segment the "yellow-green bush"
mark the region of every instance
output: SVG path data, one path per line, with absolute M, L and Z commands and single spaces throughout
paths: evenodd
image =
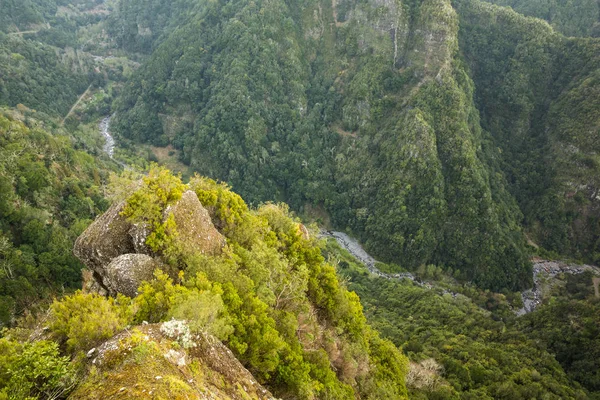
M 50 332 L 55 339 L 66 346 L 67 351 L 73 354 L 82 351 L 86 351 L 103 341 L 111 337 L 126 326 L 130 320 L 129 299 L 120 296 L 117 300 L 94 294 L 85 294 L 79 291 L 74 294 L 54 302 L 51 306 Z

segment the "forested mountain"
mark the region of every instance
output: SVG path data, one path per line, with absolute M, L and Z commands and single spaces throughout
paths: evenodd
M 89 59 L 73 49 L 69 51 L 60 50 L 36 41 L 26 40 L 17 36 L 6 35 L 0 32 L 0 105 L 14 107 L 21 104 L 53 116 L 63 116 L 67 114 L 71 106 L 93 81 L 94 77 L 93 67 Z
M 598 390 L 597 360 L 600 302 L 591 297 L 590 275 L 568 276 L 555 303 L 514 321 L 502 295 L 469 294 L 469 297 L 456 293 L 423 287 L 410 281 L 394 281 L 387 279 L 374 279 L 351 257 L 332 244 L 328 244 L 326 252 L 339 260 L 338 272 L 349 280 L 349 288 L 360 296 L 368 319 L 379 332 L 405 351 L 412 363 L 407 381 L 410 399 L 469 399 L 473 398 L 498 399 L 575 399 L 588 397 L 580 383 L 593 393 Z M 474 303 L 487 303 L 484 310 Z M 474 301 L 480 296 L 486 300 Z M 564 322 L 570 318 L 574 324 Z M 556 360 L 551 353 L 557 353 Z
M 417 0 L 0 0 L 0 400 L 201 398 L 274 400 L 359 399 L 600 399 L 600 269 L 586 264 L 600 262 L 600 56 L 599 7 L 597 1 Z
M 80 287 L 82 264 L 71 254 L 74 240 L 99 212 L 103 211 L 108 205 L 100 187 L 107 178 L 109 168 L 99 160 L 82 151 L 75 150 L 73 140 L 65 131 L 44 124 L 29 110 L 24 113 L 14 110 L 2 110 L 0 117 L 0 267 L 0 326 L 6 326 L 24 311 L 31 308 L 44 297 L 48 297 L 57 290 Z
M 522 17 L 506 9 L 467 1 L 457 3 L 462 29 L 459 38 L 475 84 L 475 96 L 480 112 L 482 126 L 492 133 L 496 144 L 502 151 L 499 158 L 511 192 L 516 198 L 525 217 L 525 225 L 534 241 L 545 248 L 593 262 L 597 262 L 600 236 L 599 171 L 600 103 L 598 99 L 600 68 L 600 40 L 567 38 L 553 32 L 551 28 L 541 21 Z
M 339 226 L 351 228 L 379 256 L 408 268 L 431 262 L 443 264 L 486 287 L 519 289 L 530 283 L 521 225 L 533 241 L 548 250 L 589 261 L 597 259 L 599 229 L 597 140 L 598 134 L 597 70 L 600 44 L 594 39 L 566 38 L 541 21 L 478 1 L 430 1 L 407 3 L 374 0 L 357 2 L 197 2 L 193 12 L 180 19 L 182 3 L 162 8 L 160 22 L 152 26 L 153 36 L 144 36 L 156 49 L 118 100 L 116 128 L 123 137 L 163 145 L 170 143 L 182 150 L 182 159 L 195 169 L 227 181 L 252 201 L 283 198 L 297 208 L 322 206 Z M 123 11 L 119 14 L 142 31 L 153 23 L 145 14 L 132 19 Z M 170 15 L 178 21 L 177 29 L 156 30 L 173 24 Z M 128 11 L 137 2 L 126 2 Z
M 600 4 L 594 0 L 580 0 L 576 2 L 569 2 L 560 0 L 556 1 L 523 0 L 493 0 L 489 2 L 502 6 L 509 6 L 521 14 L 546 20 L 558 31 L 567 36 L 576 36 L 583 37 L 587 36 L 600 37 Z
M 440 262 L 487 287 L 522 287 L 529 283 L 530 270 L 519 225 L 522 217 L 507 188 L 498 164 L 498 152 L 487 133 L 481 129 L 473 102 L 473 87 L 458 49 L 458 17 L 449 2 L 426 2 L 412 6 L 387 2 L 339 3 L 334 10 L 328 2 L 289 4 L 282 2 L 209 2 L 196 16 L 164 39 L 129 84 L 118 102 L 116 128 L 124 137 L 162 144 L 172 143 L 183 151 L 183 158 L 196 170 L 226 180 L 252 201 L 281 198 L 300 208 L 307 204 L 325 207 L 339 225 L 348 226 L 363 237 L 368 247 L 387 259 L 394 259 L 409 269 L 428 262 Z M 180 117 L 179 131 L 169 131 L 164 115 Z

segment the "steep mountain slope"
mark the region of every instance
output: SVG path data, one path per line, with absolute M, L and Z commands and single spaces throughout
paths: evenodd
M 525 222 L 532 239 L 545 248 L 592 262 L 598 261 L 600 202 L 598 197 L 600 169 L 599 159 L 600 113 L 599 90 L 600 40 L 567 38 L 555 33 L 543 21 L 523 17 L 510 10 L 475 1 L 456 1 L 455 5 L 461 16 L 461 49 L 469 66 L 476 88 L 475 93 L 476 101 L 481 113 L 482 126 L 491 132 L 501 152 L 501 164 L 509 182 L 510 190 L 518 201 L 525 216 Z
M 488 2 L 503 6 L 509 6 L 521 14 L 546 20 L 558 31 L 567 36 L 576 36 L 581 37 L 585 36 L 600 37 L 600 4 L 594 0 L 579 0 L 570 2 L 558 0 L 525 0 L 492 0 Z
M 122 137 L 161 144 L 172 143 L 183 152 L 183 160 L 202 173 L 228 181 L 249 200 L 284 199 L 299 209 L 309 204 L 326 208 L 336 223 L 356 231 L 376 254 L 410 268 L 432 262 L 443 264 L 486 287 L 525 287 L 530 281 L 530 266 L 525 255 L 519 208 L 507 191 L 489 135 L 480 129 L 478 113 L 473 104 L 473 85 L 458 54 L 458 17 L 449 2 L 429 0 L 413 4 L 387 1 L 338 2 L 316 1 L 299 3 L 276 1 L 197 2 L 199 10 L 155 46 L 156 50 L 130 83 L 117 103 L 116 128 Z
M 98 366 L 69 397 L 69 399 L 175 399 L 184 398 L 238 400 L 276 400 L 267 390 L 261 386 L 233 355 L 230 350 L 214 337 L 206 334 L 191 334 L 185 321 L 170 321 L 160 324 L 154 324 L 135 327 L 132 332 L 123 332 L 103 343 L 94 351 L 90 363 Z
M 32 307 L 42 298 L 59 290 L 78 287 L 80 283 L 82 264 L 72 255 L 72 247 L 76 238 L 92 219 L 108 206 L 100 188 L 107 176 L 109 167 L 99 160 L 82 151 L 74 150 L 74 140 L 63 131 L 52 128 L 35 119 L 36 114 L 29 111 L 26 116 L 15 110 L 2 110 L 0 117 L 0 326 L 6 326 L 26 310 Z
M 428 399 L 491 398 L 524 399 L 540 398 L 555 399 L 576 399 L 593 398 L 595 387 L 579 377 L 585 375 L 585 366 L 578 371 L 579 375 L 568 376 L 553 356 L 554 350 L 546 348 L 539 341 L 546 331 L 536 330 L 538 337 L 531 338 L 515 327 L 511 310 L 501 309 L 506 306 L 504 296 L 496 294 L 486 300 L 491 311 L 477 306 L 472 298 L 443 290 L 440 286 L 432 288 L 405 280 L 384 279 L 371 275 L 351 257 L 332 243 L 328 243 L 327 252 L 332 259 L 339 259 L 338 272 L 349 280 L 349 287 L 359 294 L 369 322 L 405 352 L 411 361 L 407 382 L 410 399 Z M 592 336 L 600 320 L 593 321 L 587 313 L 586 317 L 574 312 L 570 315 L 579 322 L 588 317 L 586 330 L 574 329 L 573 336 L 580 335 L 583 341 Z M 567 325 L 560 322 L 555 325 L 553 320 L 536 312 L 529 316 L 533 321 L 544 321 L 557 330 Z M 575 359 L 584 359 L 589 367 L 595 356 L 584 357 L 577 355 Z M 593 366 L 587 378 L 592 381 L 596 375 Z M 592 392 L 591 396 L 574 380 L 578 380 Z M 590 288 L 589 276 L 587 282 L 581 280 L 582 286 Z M 594 310 L 590 299 L 588 309 Z
M 405 398 L 406 359 L 390 342 L 383 340 L 367 325 L 357 296 L 340 284 L 333 267 L 322 258 L 316 238 L 303 226 L 291 218 L 285 205 L 266 204 L 254 211 L 249 210 L 243 200 L 225 186 L 197 175 L 187 186 L 164 170 L 154 169 L 140 182 L 128 182 L 129 187 L 139 188 L 124 201 L 118 201 L 89 227 L 76 242 L 74 252 L 93 273 L 91 282 L 86 287 L 117 297 L 117 303 L 128 304 L 122 295 L 132 296 L 129 319 L 135 323 L 168 321 L 173 318 L 188 321 L 193 333 L 208 332 L 223 340 L 260 383 L 266 384 L 276 395 L 287 398 L 309 399 L 318 398 L 345 399 L 360 397 L 366 399 Z M 76 315 L 68 311 L 73 307 L 67 302 L 55 311 L 76 323 Z M 67 348 L 73 349 L 78 334 L 73 332 L 74 340 L 67 340 Z M 70 324 L 59 323 L 68 333 L 73 329 Z M 60 338 L 63 333 L 51 324 Z
M 92 63 L 88 57 L 73 49 L 62 50 L 31 40 L 24 39 L 19 36 L 0 34 L 0 105 L 14 107 L 21 103 L 27 107 L 41 111 L 53 116 L 64 116 L 80 94 L 92 83 L 94 76 Z

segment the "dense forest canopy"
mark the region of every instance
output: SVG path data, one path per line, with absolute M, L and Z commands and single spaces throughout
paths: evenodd
M 228 397 L 235 399 L 294 399 L 600 399 L 600 302 L 592 284 L 600 285 L 600 269 L 574 264 L 600 262 L 600 5 L 593 0 L 171 0 L 0 0 L 0 400 L 27 399 L 167 398 Z M 379 262 L 341 249 L 323 230 L 341 230 L 358 239 Z M 570 260 L 550 270 L 542 260 Z M 110 247 L 93 246 L 105 238 Z
M 583 0 L 575 2 L 562 1 L 518 0 L 494 0 L 489 2 L 502 6 L 508 6 L 521 14 L 547 20 L 557 31 L 562 33 L 566 36 L 571 36 L 584 37 L 588 36 L 595 37 L 600 37 L 600 5 L 597 1 L 591 0 Z
M 523 229 L 537 246 L 587 261 L 596 260 L 599 213 L 597 194 L 597 96 L 587 96 L 597 88 L 598 42 L 592 39 L 566 38 L 542 21 L 478 1 L 363 2 L 235 2 L 199 3 L 180 19 L 185 2 L 155 8 L 161 17 L 156 21 L 147 15 L 128 15 L 137 2 L 121 3 L 121 23 L 150 28 L 152 35 L 133 34 L 127 43 L 147 42 L 138 51 L 155 49 L 116 103 L 116 130 L 125 138 L 162 145 L 171 144 L 181 150 L 181 159 L 194 169 L 228 181 L 252 202 L 283 198 L 298 210 L 324 208 L 337 226 L 349 228 L 362 238 L 371 251 L 408 269 L 433 262 L 461 272 L 465 278 L 491 288 L 522 288 L 530 284 Z
M 333 21 L 343 16 L 326 3 L 288 4 L 276 1 L 250 2 L 207 3 L 205 7 L 157 44 L 156 50 L 129 83 L 116 104 L 117 116 L 115 127 L 123 137 L 165 145 L 169 143 L 182 150 L 182 159 L 198 171 L 226 180 L 250 200 L 284 199 L 299 209 L 309 204 L 326 208 L 339 226 L 347 226 L 365 239 L 367 246 L 385 259 L 395 260 L 405 268 L 414 268 L 423 263 L 434 262 L 462 271 L 465 277 L 488 287 L 521 287 L 528 284 L 530 271 L 519 226 L 522 216 L 507 190 L 490 137 L 480 128 L 473 100 L 473 85 L 458 54 L 458 18 L 449 3 L 424 3 L 409 7 L 394 6 L 389 13 L 382 13 L 386 6 L 367 2 L 349 6 L 347 21 Z M 167 125 L 163 114 L 181 119 L 176 130 Z M 424 27 L 422 37 L 410 35 L 412 25 Z M 430 34 L 435 40 L 424 40 Z
M 0 117 L 0 267 L 0 324 L 5 327 L 18 315 L 60 288 L 75 288 L 80 286 L 82 264 L 72 255 L 72 247 L 75 239 L 98 213 L 106 209 L 108 204 L 103 195 L 101 187 L 108 174 L 108 167 L 84 151 L 74 149 L 73 139 L 63 131 L 46 126 L 42 122 L 15 110 L 2 110 Z

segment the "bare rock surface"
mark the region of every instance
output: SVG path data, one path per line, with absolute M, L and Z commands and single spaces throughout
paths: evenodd
M 151 232 L 151 231 L 147 224 L 141 223 L 139 224 L 133 224 L 129 232 L 133 245 L 135 253 L 153 255 L 151 250 L 146 243 L 146 239 L 147 239 Z
M 152 279 L 154 270 L 159 268 L 168 273 L 173 271 L 165 271 L 166 266 L 159 261 L 161 254 L 154 254 L 145 243 L 151 232 L 150 228 L 143 223 L 133 224 L 122 214 L 126 202 L 121 202 L 114 205 L 106 212 L 95 220 L 76 240 L 73 252 L 86 266 L 90 271 L 84 277 L 84 290 L 101 294 L 115 296 L 118 292 L 134 298 L 137 293 L 137 289 L 143 281 Z M 219 255 L 226 242 L 224 237 L 217 230 L 213 224 L 209 214 L 193 191 L 186 191 L 180 200 L 166 209 L 163 215 L 163 222 L 172 217 L 176 224 L 177 240 L 184 252 L 211 255 Z
M 108 291 L 109 295 L 114 296 L 118 293 L 134 298 L 137 294 L 137 290 L 143 281 L 148 281 L 152 279 L 154 271 L 158 268 L 164 270 L 165 268 L 161 263 L 149 256 L 144 254 L 124 254 L 113 259 L 105 268 L 105 273 L 103 277 L 103 283 Z
M 533 288 L 527 290 L 522 293 L 522 298 L 524 307 L 516 311 L 517 316 L 523 315 L 533 311 L 543 302 L 545 293 L 552 287 L 559 275 L 566 274 L 570 274 L 574 275 L 583 273 L 589 271 L 595 275 L 600 277 L 600 268 L 590 265 L 580 265 L 556 261 L 536 259 L 535 258 L 533 268 L 534 284 Z
M 217 230 L 214 226 L 207 210 L 203 206 L 194 191 L 186 191 L 178 202 L 166 209 L 164 215 L 165 220 L 172 215 L 177 226 L 178 240 L 184 252 L 198 252 L 208 255 L 216 255 L 220 254 L 225 243 L 225 239 Z
M 121 202 L 113 205 L 103 214 L 96 219 L 76 240 L 73 252 L 88 268 L 100 274 L 104 273 L 104 266 L 108 265 L 115 257 L 124 254 L 134 253 L 135 249 L 129 233 L 133 225 L 121 214 L 126 202 Z

